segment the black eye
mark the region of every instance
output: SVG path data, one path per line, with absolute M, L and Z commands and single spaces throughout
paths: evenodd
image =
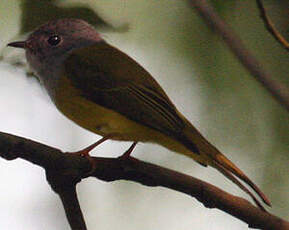
M 47 40 L 50 45 L 55 46 L 59 44 L 61 40 L 60 36 L 56 35 L 51 35 L 53 36 L 50 36 L 48 40 Z

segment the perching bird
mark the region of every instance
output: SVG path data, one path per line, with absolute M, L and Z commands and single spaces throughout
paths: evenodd
M 188 156 L 204 166 L 210 165 L 215 168 L 249 194 L 258 206 L 263 209 L 262 205 L 256 198 L 238 179 L 240 179 L 252 188 L 266 204 L 270 205 L 269 201 L 256 185 L 235 165 L 203 137 L 200 133 L 178 110 L 161 87 L 151 75 L 133 59 L 121 51 L 105 42 L 98 32 L 90 25 L 83 20 L 75 19 L 60 19 L 48 22 L 40 27 L 30 35 L 26 41 L 9 43 L 9 46 L 25 49 L 28 62 L 46 89 L 53 102 L 60 111 L 70 119 L 79 125 L 104 137 L 100 141 L 86 149 L 87 152 L 100 143 L 108 139 L 124 141 L 130 141 L 134 143 L 126 154 L 129 155 L 137 142 L 150 142 L 159 144 L 177 153 Z

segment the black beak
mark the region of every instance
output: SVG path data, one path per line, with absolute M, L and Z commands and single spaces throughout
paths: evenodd
M 26 41 L 16 41 L 18 42 L 13 42 L 6 45 L 9 46 L 17 48 L 26 48 Z

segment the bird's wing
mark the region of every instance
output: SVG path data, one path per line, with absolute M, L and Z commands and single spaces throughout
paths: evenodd
M 64 65 L 65 69 L 65 73 L 71 81 L 83 94 L 87 99 L 106 108 L 111 109 L 121 114 L 134 121 L 151 128 L 159 131 L 164 134 L 171 136 L 177 139 L 182 138 L 181 134 L 184 127 L 184 121 L 164 91 L 148 72 L 141 67 L 138 63 L 121 51 L 104 42 L 98 42 L 92 46 L 73 51 L 66 60 Z

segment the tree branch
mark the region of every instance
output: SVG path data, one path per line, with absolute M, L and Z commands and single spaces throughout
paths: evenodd
M 256 0 L 257 5 L 260 11 L 260 15 L 262 19 L 264 22 L 265 26 L 269 32 L 270 33 L 271 33 L 276 40 L 288 51 L 289 51 L 289 43 L 278 31 L 275 27 L 273 23 L 270 19 L 266 12 L 266 11 L 262 2 L 262 0 Z
M 65 212 L 68 221 L 70 225 L 72 230 L 87 230 L 85 222 L 79 203 L 77 196 L 76 189 L 76 184 L 80 181 L 81 177 L 77 173 L 73 172 L 74 168 L 68 167 L 70 169 L 65 168 L 60 170 L 55 170 L 52 168 L 48 170 L 46 168 L 46 177 L 52 188 L 59 196 L 62 202 Z
M 223 38 L 225 42 L 231 50 L 236 56 L 239 60 L 251 74 L 258 81 L 268 90 L 275 99 L 289 111 L 289 90 L 287 87 L 276 81 L 265 71 L 261 65 L 251 53 L 249 50 L 247 50 L 242 41 L 237 35 L 230 27 L 230 26 L 223 21 L 215 11 L 207 2 L 206 0 L 190 0 L 191 5 L 192 5 L 208 24 L 214 30 Z
M 122 159 L 124 158 L 111 158 L 93 157 L 96 167 L 92 176 L 104 181 L 126 180 L 138 182 L 147 186 L 162 186 L 191 196 L 203 203 L 205 207 L 212 208 L 217 208 L 245 222 L 252 228 L 282 230 L 289 229 L 289 222 L 261 210 L 257 208 L 244 199 L 230 194 L 212 185 L 187 175 L 149 163 L 143 162 L 134 158 Z M 84 219 L 80 208 L 75 189 L 76 184 L 86 177 L 91 168 L 90 162 L 85 158 L 67 153 L 64 153 L 59 150 L 37 142 L 9 134 L 0 132 L 0 156 L 8 160 L 12 160 L 20 157 L 44 168 L 46 172 L 46 177 L 53 190 L 60 196 L 70 225 L 72 230 L 86 230 Z

